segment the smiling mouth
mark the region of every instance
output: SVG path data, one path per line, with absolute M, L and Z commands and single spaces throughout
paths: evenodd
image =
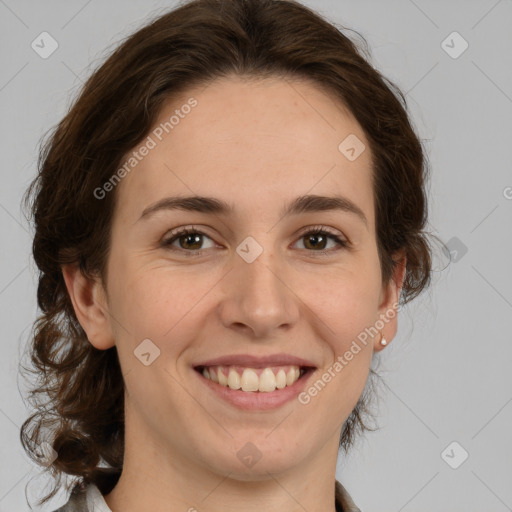
M 254 368 L 238 366 L 198 366 L 193 368 L 206 379 L 210 380 L 219 385 L 234 390 L 238 390 L 248 392 L 271 392 L 293 386 L 299 380 L 316 369 L 315 367 L 291 365 L 275 366 L 271 366 L 263 368 Z

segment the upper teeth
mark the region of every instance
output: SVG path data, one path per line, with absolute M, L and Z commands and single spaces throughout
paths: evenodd
M 300 376 L 300 368 L 296 366 L 277 367 L 261 369 L 244 368 L 242 373 L 233 367 L 216 366 L 203 369 L 203 376 L 223 386 L 227 386 L 234 390 L 269 392 L 289 386 L 296 382 Z

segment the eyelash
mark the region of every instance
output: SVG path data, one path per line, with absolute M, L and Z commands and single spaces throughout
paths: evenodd
M 162 247 L 173 251 L 185 253 L 187 257 L 200 256 L 209 249 L 187 250 L 185 249 L 172 247 L 172 243 L 185 235 L 194 234 L 201 235 L 211 239 L 208 235 L 193 226 L 191 227 L 182 228 L 170 233 L 170 237 L 162 242 Z M 322 249 L 317 251 L 305 249 L 304 250 L 312 253 L 319 252 L 317 253 L 336 252 L 339 250 L 349 248 L 349 244 L 347 241 L 340 239 L 338 235 L 332 232 L 324 226 L 318 225 L 320 226 L 315 226 L 300 234 L 299 239 L 311 234 L 320 235 L 327 235 L 327 237 L 335 241 L 338 245 L 338 249 Z

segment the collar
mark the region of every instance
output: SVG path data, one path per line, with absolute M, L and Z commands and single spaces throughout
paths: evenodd
M 101 512 L 112 512 L 110 508 L 108 507 L 104 498 L 97 486 L 91 483 L 84 488 L 85 486 L 80 489 L 80 493 L 79 489 L 75 489 L 77 495 L 72 497 L 66 507 L 71 506 L 71 501 L 74 504 L 81 504 L 85 501 L 86 506 L 85 510 Z M 348 492 L 340 482 L 335 479 L 335 500 L 336 512 L 361 512 L 352 499 Z M 62 511 L 73 510 L 77 510 L 74 508 L 64 508 L 63 506 Z
M 348 492 L 340 482 L 336 480 L 335 483 L 335 496 L 336 512 L 361 512 L 361 511 L 354 502 Z

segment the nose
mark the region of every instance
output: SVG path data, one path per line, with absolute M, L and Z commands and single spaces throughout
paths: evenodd
M 253 261 L 249 263 L 237 254 L 233 256 L 233 267 L 223 280 L 224 298 L 220 306 L 221 321 L 226 328 L 235 329 L 254 338 L 269 338 L 279 330 L 291 329 L 299 320 L 300 300 L 294 290 L 290 271 L 286 272 L 285 264 L 276 260 L 275 255 L 269 250 L 265 250 Z

